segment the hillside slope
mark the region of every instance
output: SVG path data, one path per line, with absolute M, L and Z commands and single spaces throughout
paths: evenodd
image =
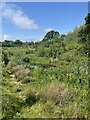
M 69 33 L 66 35 L 61 35 L 53 37 L 48 39 L 44 39 L 40 43 L 23 45 L 24 46 L 12 47 L 3 47 L 2 50 L 2 104 L 3 118 L 90 118 L 89 110 L 89 77 L 90 75 L 88 71 L 88 59 L 89 59 L 85 46 L 85 41 L 84 43 L 80 41 L 80 37 L 78 35 L 80 31 L 84 26 L 79 27 L 81 28 L 76 28 L 73 32 Z

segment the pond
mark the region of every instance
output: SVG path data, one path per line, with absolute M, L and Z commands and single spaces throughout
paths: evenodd
M 32 65 L 29 67 L 33 68 L 38 69 L 36 68 L 41 68 L 45 69 L 51 67 L 57 67 L 53 65 L 42 65 L 38 64 L 40 65 Z
M 38 65 L 32 65 L 29 67 L 37 69 L 38 68 L 42 68 Z
M 29 65 L 31 64 L 25 66 L 32 69 L 38 69 L 39 68 L 46 69 L 50 67 L 57 67 L 53 65 L 47 65 L 37 64 L 33 64 Z

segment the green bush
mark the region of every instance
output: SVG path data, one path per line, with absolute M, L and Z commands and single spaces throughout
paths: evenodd
M 21 103 L 17 97 L 13 95 L 8 94 L 4 94 L 3 92 L 2 101 L 2 110 L 3 116 L 2 114 L 3 118 L 9 118 L 7 119 L 13 118 L 16 113 L 19 112 L 20 112 L 21 107 Z
M 28 91 L 26 95 L 26 102 L 25 100 L 26 104 L 27 104 L 31 106 L 32 105 L 36 103 L 38 99 L 38 96 L 36 95 L 35 94 L 33 91 Z

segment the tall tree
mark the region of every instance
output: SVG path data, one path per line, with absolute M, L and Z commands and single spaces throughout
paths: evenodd
M 48 32 L 45 36 L 43 40 L 49 40 L 54 38 L 58 38 L 59 36 L 59 32 L 52 30 Z
M 88 14 L 85 18 L 85 25 L 83 26 L 82 27 L 79 32 L 79 37 L 81 42 L 84 43 L 84 50 L 86 54 L 88 54 L 89 57 L 90 55 L 90 13 L 88 13 Z

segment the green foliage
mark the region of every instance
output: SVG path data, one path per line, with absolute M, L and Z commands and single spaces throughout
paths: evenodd
M 3 97 L 2 102 L 2 109 L 3 117 L 6 118 L 13 118 L 14 115 L 18 112 L 20 112 L 21 104 L 17 97 L 14 96 L 10 94 L 5 93 L 7 94 L 3 93 L 3 94 L 2 99 Z
M 43 40 L 49 40 L 54 38 L 58 38 L 59 36 L 59 32 L 52 30 L 53 31 L 49 31 L 45 36 Z
M 16 47 L 17 45 L 17 47 L 22 45 L 24 43 L 22 41 L 18 40 L 17 39 L 14 43 L 14 41 L 6 40 L 3 42 L 2 43 L 2 47 Z
M 89 81 L 90 75 L 88 66 L 89 64 L 89 55 L 85 54 L 83 53 L 87 53 L 89 54 L 89 46 L 90 45 L 86 46 L 88 41 L 89 44 L 88 38 L 90 35 L 88 32 L 89 20 L 88 16 L 87 18 L 86 16 L 86 21 L 85 25 L 78 27 L 80 28 L 74 28 L 76 29 L 72 32 L 71 32 L 66 35 L 59 35 L 59 33 L 54 31 L 51 31 L 47 33 L 43 41 L 34 43 L 32 42 L 21 43 L 21 41 L 19 40 L 15 41 L 12 46 L 10 41 L 6 41 L 3 43 L 2 56 L 2 97 L 3 103 L 2 107 L 3 113 L 3 118 L 73 118 L 90 118 L 89 111 L 90 113 L 89 100 L 90 95 L 89 92 Z
M 26 101 L 24 102 L 28 105 L 31 105 L 31 107 L 33 103 L 34 105 L 38 100 L 38 95 L 37 97 L 33 91 L 28 91 L 27 95 L 26 96 Z
M 20 46 L 24 43 L 21 42 L 23 41 L 17 40 L 15 41 L 15 45 Z
M 85 18 L 85 26 L 81 28 L 81 30 L 79 32 L 79 37 L 81 42 L 84 42 L 84 49 L 86 55 L 87 53 L 89 57 L 90 55 L 90 48 L 89 50 L 90 46 L 89 47 L 90 43 L 90 39 L 89 41 L 90 35 L 90 13 L 88 13 L 88 14 Z
M 5 66 L 9 63 L 9 55 L 7 51 L 2 51 L 2 56 L 3 54 L 2 58 L 3 60 L 2 61 L 4 62 Z
M 30 61 L 29 57 L 27 56 L 26 55 L 23 59 L 24 62 L 29 63 Z
M 85 43 L 87 38 L 86 35 L 86 27 L 84 26 L 82 26 L 79 32 L 80 41 L 84 43 L 84 41 Z
M 86 31 L 88 35 L 90 32 L 90 13 L 87 13 L 89 14 L 85 17 L 85 20 L 86 24 L 85 22 L 86 27 Z

